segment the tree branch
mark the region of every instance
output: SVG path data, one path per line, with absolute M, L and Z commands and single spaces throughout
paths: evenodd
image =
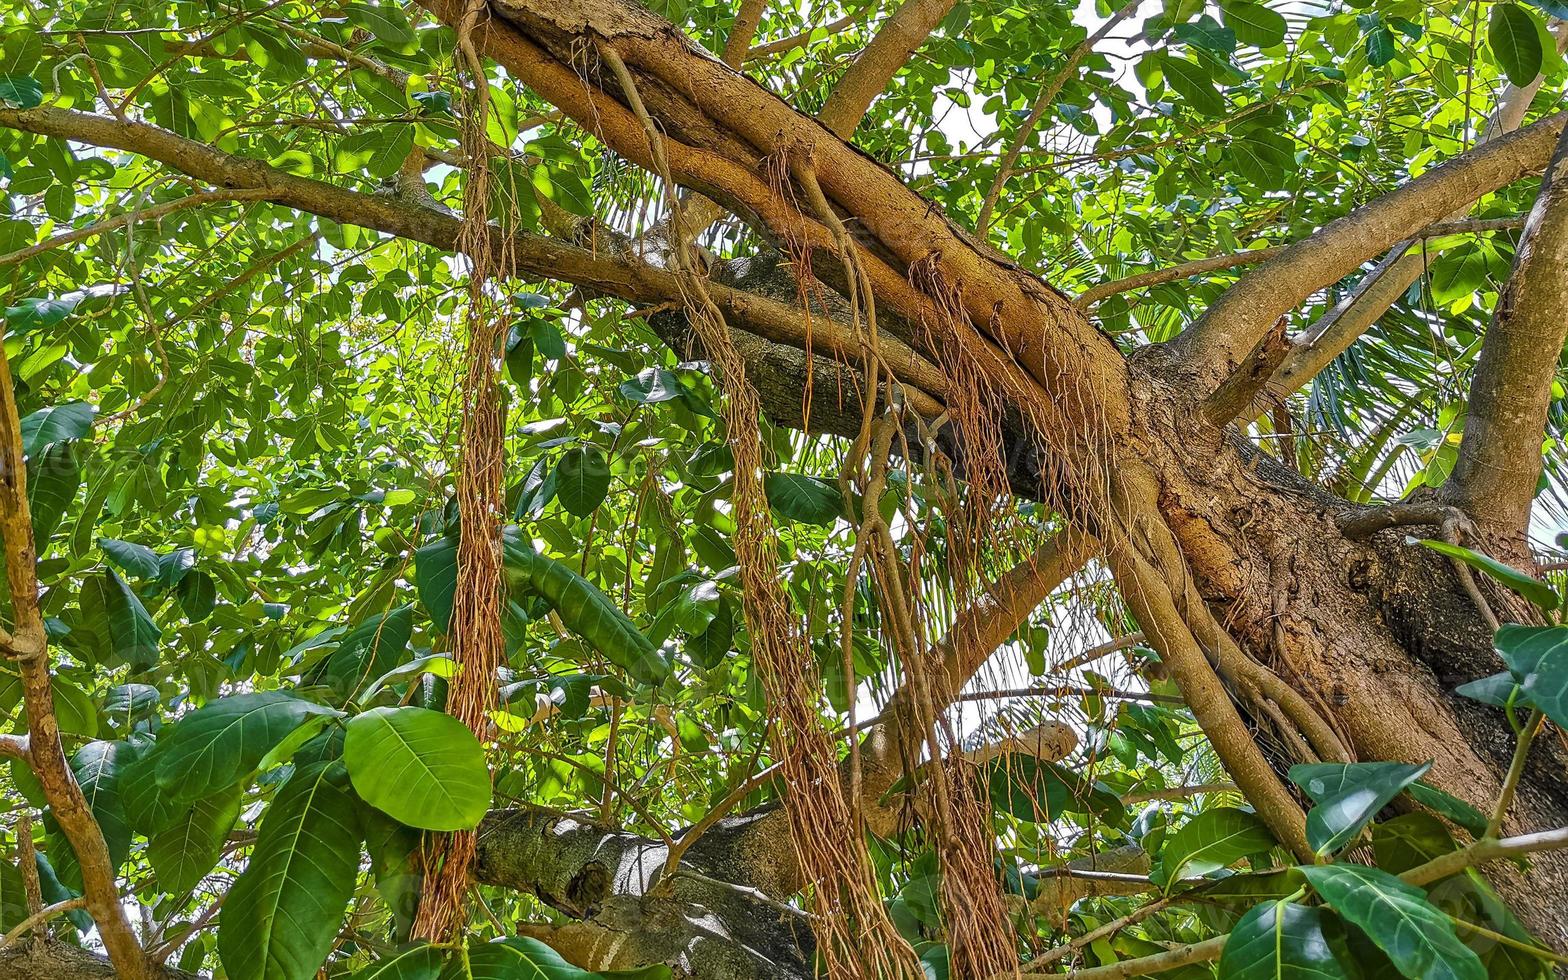
M 767 0 L 742 0 L 735 21 L 727 38 L 721 59 L 732 68 L 739 69 L 746 59 L 760 22 L 761 16 L 766 7 Z
M 1292 245 L 1243 278 L 1220 297 L 1198 321 L 1168 346 L 1177 359 L 1179 370 L 1197 382 L 1201 393 L 1211 392 L 1224 380 L 1267 328 L 1300 305 L 1317 290 L 1350 274 L 1375 254 L 1489 192 L 1544 169 L 1568 118 L 1568 113 L 1560 113 L 1460 155 L 1333 222 L 1314 235 Z
M 825 36 L 830 36 L 841 32 L 857 23 L 862 17 L 858 14 L 849 14 L 818 28 L 814 28 L 770 42 L 759 44 L 749 50 L 744 58 L 747 63 L 765 59 L 809 44 L 818 29 L 823 31 Z
M 954 6 L 955 0 L 904 0 L 901 6 L 882 26 L 872 40 L 840 78 L 818 116 L 823 125 L 841 138 L 848 138 L 862 119 L 874 99 L 883 92 L 896 74 Z
M 124 980 L 144 980 L 148 973 L 145 959 L 120 901 L 115 868 L 100 828 L 86 800 L 65 755 L 56 718 L 43 619 L 38 603 L 37 562 L 27 491 L 27 477 L 19 418 L 8 360 L 0 342 L 0 535 L 3 539 L 5 569 L 11 595 L 13 647 L 5 653 L 17 658 L 27 722 L 27 756 L 59 827 L 75 852 L 83 881 L 86 902 L 114 966 Z
M 1557 366 L 1568 331 L 1568 132 L 1565 128 L 1523 233 L 1509 280 L 1499 296 L 1492 323 L 1485 335 L 1470 389 L 1468 417 L 1452 476 L 1440 491 L 1443 498 L 1471 516 L 1488 542 L 1500 544 L 1513 561 L 1530 559 L 1524 536 L 1542 465 L 1541 442 Z

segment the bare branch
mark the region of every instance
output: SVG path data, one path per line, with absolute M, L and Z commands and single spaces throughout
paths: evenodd
M 884 23 L 870 43 L 841 77 L 818 116 L 819 120 L 836 135 L 847 138 L 861 121 L 873 100 L 884 91 L 892 79 L 952 8 L 956 0 L 905 0 L 898 10 Z
M 1025 120 L 1004 154 L 998 170 L 986 192 L 976 222 L 976 233 L 983 238 L 988 231 L 995 206 L 1003 189 L 1013 173 L 1020 153 L 1033 135 L 1041 120 L 1067 82 L 1073 78 L 1080 63 L 1115 27 L 1136 11 L 1141 0 L 1128 0 L 1123 6 L 1115 12 L 1093 33 L 1071 51 L 1065 63 L 1043 84 L 1029 115 Z
M 1486 332 L 1471 385 L 1468 416 L 1452 477 L 1440 491 L 1445 499 L 1470 515 L 1481 528 L 1483 539 L 1503 545 L 1510 558 L 1528 560 L 1525 533 L 1542 465 L 1540 449 L 1558 361 L 1568 332 L 1568 180 L 1568 133 L 1565 129 L 1525 228 L 1508 282 L 1499 296 L 1492 324 Z
M 1568 117 L 1568 113 L 1561 113 L 1466 152 L 1324 227 L 1319 233 L 1292 245 L 1242 279 L 1219 298 L 1197 322 L 1169 345 L 1204 393 L 1212 390 L 1230 374 L 1264 330 L 1326 285 L 1346 277 L 1374 255 L 1479 198 L 1545 167 Z

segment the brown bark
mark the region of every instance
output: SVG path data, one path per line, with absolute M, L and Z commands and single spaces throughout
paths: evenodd
M 1543 461 L 1540 450 L 1560 354 L 1568 335 L 1568 134 L 1565 130 L 1524 230 L 1508 282 L 1500 294 L 1492 323 L 1485 335 L 1470 389 L 1470 406 L 1455 467 L 1442 495 L 1476 520 L 1486 540 L 1494 542 L 1503 557 L 1530 568 L 1526 531 Z

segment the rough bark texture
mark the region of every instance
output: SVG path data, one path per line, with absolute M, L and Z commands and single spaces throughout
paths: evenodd
M 0 977 L 17 980 L 119 980 L 119 975 L 104 956 L 79 947 L 51 940 L 40 945 L 25 941 L 10 949 L 0 951 Z M 197 980 L 195 975 L 169 967 L 153 967 L 148 970 L 151 980 Z

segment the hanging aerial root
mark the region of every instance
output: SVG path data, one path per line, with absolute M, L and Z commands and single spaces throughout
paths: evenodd
M 460 533 L 454 606 L 447 631 L 454 661 L 462 667 L 451 681 L 446 710 L 483 739 L 496 693 L 495 676 L 505 654 L 501 629 L 502 585 L 500 516 L 503 512 L 503 423 L 494 357 L 506 322 L 488 287 L 494 269 L 510 267 L 510 256 L 496 256 L 488 226 L 491 203 L 491 179 L 485 121 L 488 110 L 488 87 L 472 35 L 487 7 L 483 0 L 469 3 L 457 32 L 459 57 L 472 85 L 462 130 L 467 164 L 464 191 L 464 220 L 457 244 L 470 265 L 466 317 L 467 338 L 461 386 L 461 457 L 457 480 Z M 431 841 L 427 847 L 424 876 L 413 935 L 432 941 L 448 941 L 464 922 L 475 844 L 474 831 L 459 831 Z
M 718 374 L 724 397 L 722 411 L 735 461 L 732 499 L 736 524 L 734 543 L 741 574 L 743 603 L 754 663 L 761 674 L 773 718 L 772 739 L 789 791 L 785 801 L 794 849 L 810 894 L 819 954 L 829 980 L 920 980 L 925 974 L 914 952 L 892 924 L 881 901 L 863 831 L 844 795 L 837 771 L 837 754 L 817 708 L 822 682 L 803 627 L 783 590 L 773 525 L 764 490 L 759 398 L 747 378 L 745 363 L 731 341 L 726 324 L 685 244 L 681 207 L 664 150 L 663 137 L 645 109 L 629 70 L 611 46 L 601 44 L 598 52 L 615 75 L 630 106 L 641 123 L 670 208 L 675 265 L 682 278 L 689 317 Z

